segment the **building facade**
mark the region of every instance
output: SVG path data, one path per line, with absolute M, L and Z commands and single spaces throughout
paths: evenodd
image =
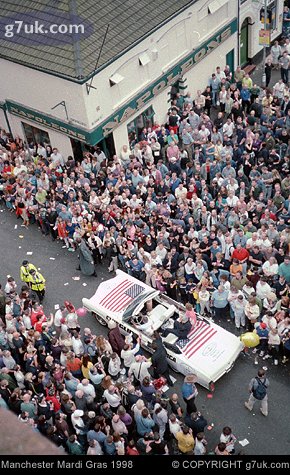
M 239 26 L 248 18 L 250 23 L 259 22 L 258 13 L 254 8 L 251 0 L 240 3 L 235 0 L 200 0 L 192 2 L 124 52 L 111 60 L 88 77 L 81 79 L 68 78 L 0 58 L 1 69 L 0 82 L 0 126 L 14 135 L 18 135 L 28 142 L 44 142 L 60 149 L 64 155 L 80 155 L 83 149 L 99 144 L 108 154 L 118 153 L 124 144 L 128 144 L 133 136 L 138 136 L 143 128 L 151 126 L 154 122 L 165 123 L 169 106 L 171 89 L 176 86 L 184 95 L 188 91 L 195 95 L 197 89 L 206 87 L 209 77 L 218 65 L 223 68 L 228 63 L 233 71 L 239 62 Z M 256 46 L 257 38 L 251 29 L 249 35 L 248 58 L 253 57 L 258 50 Z M 280 0 L 276 0 L 279 6 L 276 14 L 280 15 Z
M 265 0 L 239 0 L 239 23 L 240 27 L 239 44 L 239 61 L 241 65 L 243 65 L 250 61 L 250 62 L 254 62 L 256 56 L 262 51 L 263 46 L 259 44 L 259 33 L 261 29 L 264 29 L 264 10 Z M 272 42 L 280 36 L 282 32 L 283 16 L 283 12 L 284 0 L 266 0 L 267 6 L 267 19 L 266 17 L 267 28 L 270 32 L 270 41 Z

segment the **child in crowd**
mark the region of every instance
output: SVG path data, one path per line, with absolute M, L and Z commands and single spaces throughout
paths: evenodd
M 208 290 L 204 287 L 202 286 L 200 289 L 199 293 L 198 291 L 198 296 L 200 304 L 200 314 L 203 315 L 204 315 L 204 311 L 206 310 L 209 315 L 210 313 L 210 303 L 209 305 L 210 298 L 210 294 Z
M 235 452 L 235 443 L 237 440 L 237 439 L 232 432 L 232 430 L 230 427 L 226 426 L 227 427 L 224 427 L 220 436 L 220 443 L 225 443 L 226 445 L 226 451 L 230 454 L 234 454 Z

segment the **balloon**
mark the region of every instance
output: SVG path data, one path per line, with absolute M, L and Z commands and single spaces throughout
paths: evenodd
M 260 343 L 260 339 L 258 335 L 256 333 L 252 332 L 248 332 L 241 335 L 240 338 L 245 347 L 251 348 L 255 347 Z
M 87 313 L 87 309 L 83 307 L 80 307 L 82 308 L 78 308 L 76 311 L 76 314 L 80 317 L 85 317 Z

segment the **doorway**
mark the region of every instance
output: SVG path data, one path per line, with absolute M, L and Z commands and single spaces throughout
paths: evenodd
M 226 66 L 227 64 L 230 68 L 230 72 L 231 70 L 232 75 L 234 75 L 235 66 L 234 63 L 235 49 L 232 49 L 228 54 L 227 52 L 226 59 Z
M 241 66 L 245 65 L 248 61 L 249 38 L 249 18 L 246 18 L 243 23 L 241 28 L 240 41 L 240 64 Z

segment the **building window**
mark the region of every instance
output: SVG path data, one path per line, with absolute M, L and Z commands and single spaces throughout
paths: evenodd
M 155 113 L 153 107 L 151 106 L 127 125 L 129 143 L 131 150 L 135 144 L 143 140 L 144 140 L 143 129 L 147 129 L 152 127 L 154 123 L 154 117 Z
M 275 0 L 268 4 L 267 9 L 266 25 L 266 29 L 276 30 L 277 26 L 277 0 Z M 260 13 L 260 21 L 262 25 L 264 29 L 264 8 L 261 8 Z
M 26 123 L 22 122 L 22 124 L 26 138 L 28 143 L 32 143 L 36 144 L 39 143 L 43 143 L 45 147 L 45 145 L 50 145 L 50 141 L 49 134 L 45 131 L 37 128 Z
M 269 9 L 271 13 L 270 18 L 271 16 L 271 29 L 274 30 L 277 28 L 277 0 L 276 0 L 269 5 L 268 4 L 268 9 Z

